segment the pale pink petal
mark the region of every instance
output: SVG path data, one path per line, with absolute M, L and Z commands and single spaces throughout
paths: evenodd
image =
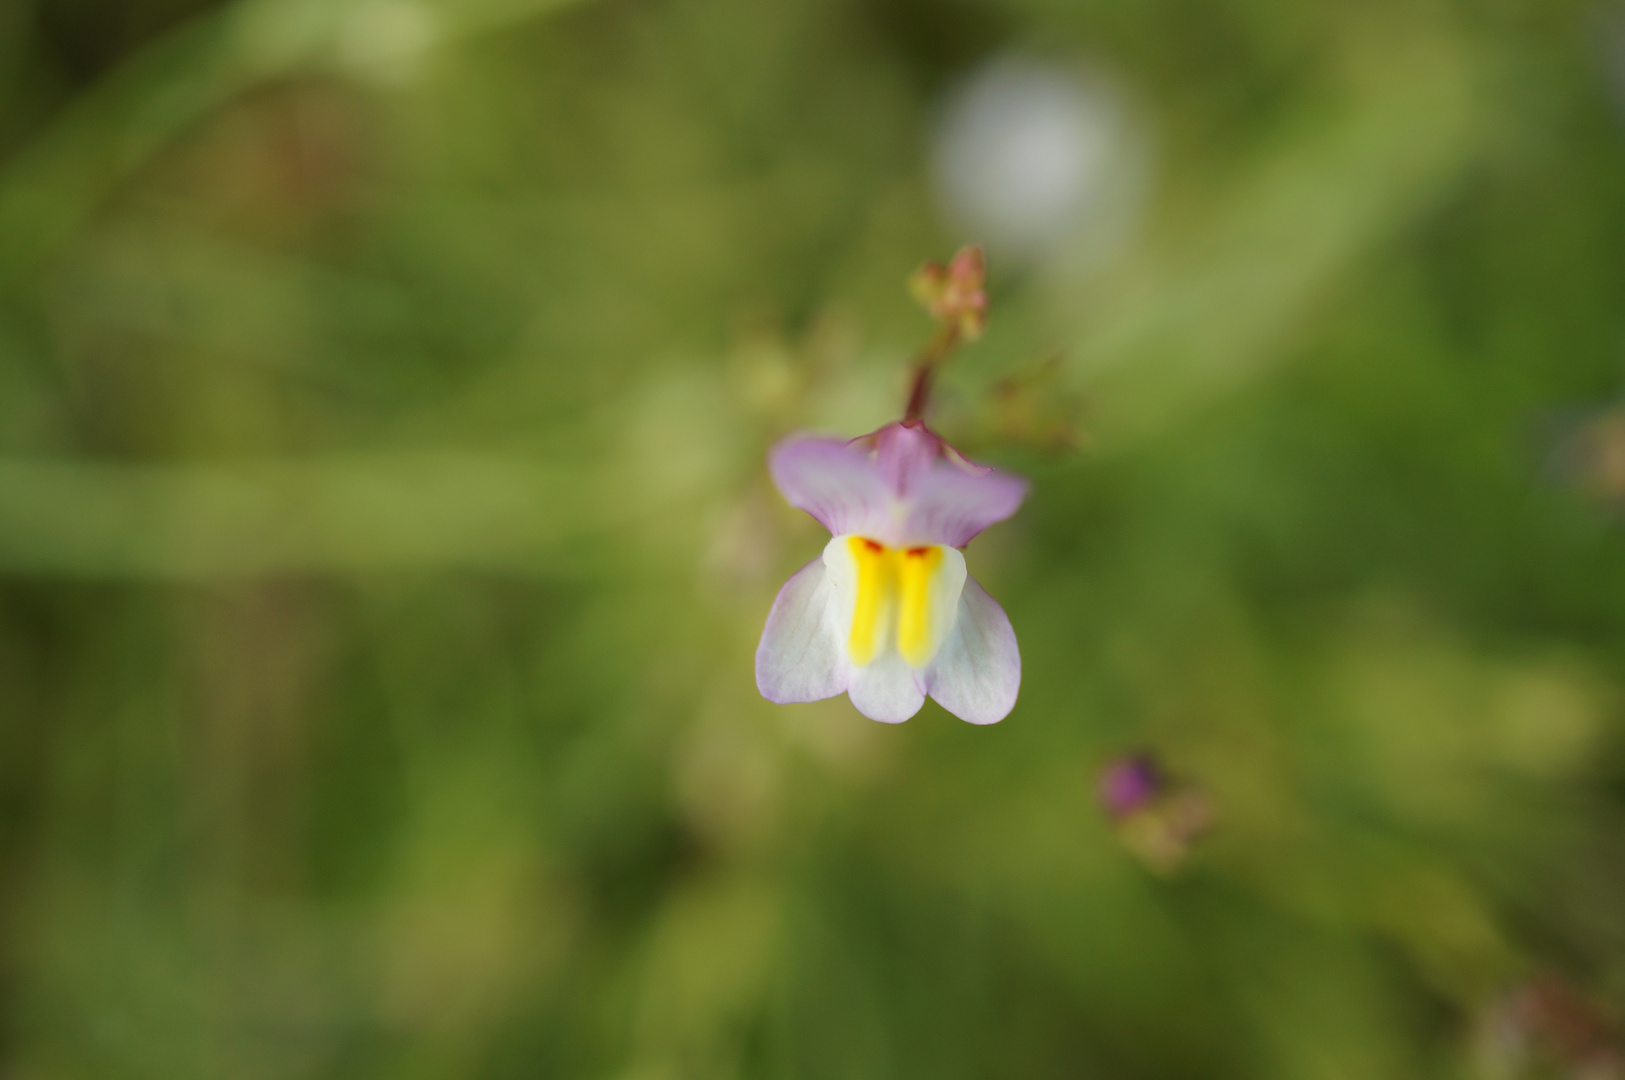
M 761 695 L 776 703 L 808 702 L 835 696 L 847 689 L 850 670 L 832 608 L 833 594 L 822 558 L 812 560 L 789 579 L 780 590 L 772 607 L 756 655 L 756 680 Z
M 888 425 L 873 434 L 876 467 L 889 489 L 898 497 L 907 497 L 921 480 L 929 474 L 940 455 L 944 444 L 940 438 L 919 422 L 902 422 Z
M 923 681 L 924 672 L 910 667 L 892 650 L 863 668 L 852 668 L 848 690 L 850 700 L 856 709 L 870 719 L 886 723 L 901 723 L 916 714 L 923 705 L 926 696 Z
M 926 474 L 917 479 L 908 493 L 908 512 L 902 528 L 906 543 L 938 543 L 953 547 L 962 547 L 987 527 L 1012 516 L 1025 498 L 1028 483 L 1020 477 L 990 469 L 956 463 L 947 459 L 939 459 Z
M 790 504 L 807 512 L 834 535 L 855 534 L 884 539 L 893 533 L 896 515 L 893 511 L 895 499 L 871 456 L 865 450 L 844 441 L 806 436 L 791 436 L 773 447 L 768 464 L 775 484 Z
M 960 609 L 955 629 L 927 672 L 927 688 L 932 698 L 960 719 L 976 724 L 991 724 L 1003 719 L 1013 709 L 1019 690 L 1022 666 L 1015 634 L 1001 606 L 972 579 L 967 578 L 960 596 Z

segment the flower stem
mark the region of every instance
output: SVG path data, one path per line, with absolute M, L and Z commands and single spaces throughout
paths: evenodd
M 904 417 L 904 423 L 921 420 L 928 405 L 933 378 L 936 371 L 958 345 L 960 338 L 960 327 L 958 321 L 948 321 L 915 359 L 913 382 Z

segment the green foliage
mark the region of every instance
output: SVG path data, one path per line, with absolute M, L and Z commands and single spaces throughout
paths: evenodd
M 1615 16 L 1573 3 L 926 0 L 35 0 L 0 12 L 0 1070 L 19 1078 L 383 1077 L 1368 1079 L 1622 1074 L 1609 1018 L 1625 1005 L 1625 906 L 1619 665 L 1625 661 L 1625 425 L 1614 410 L 1625 336 L 1625 151 Z M 907 359 L 932 328 L 904 290 L 912 268 L 965 242 L 934 211 L 925 148 L 944 90 L 1002 48 L 1110 72 L 1154 164 L 1115 247 L 994 270 L 988 333 L 942 372 L 940 425 L 970 451 L 1035 479 L 1028 506 L 969 547 L 970 568 L 1010 612 L 1024 650 L 1022 701 L 1003 724 L 972 729 L 932 705 L 899 728 L 868 723 L 844 701 L 773 707 L 755 693 L 751 656 L 775 588 L 823 542 L 767 481 L 765 449 L 793 428 L 862 434 L 902 410 Z M 1163 819 L 1114 824 L 1095 797 L 1099 770 L 1134 750 L 1152 751 L 1213 817 L 1163 849 Z

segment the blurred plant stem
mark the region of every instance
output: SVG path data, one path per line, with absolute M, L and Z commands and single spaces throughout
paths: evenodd
M 279 572 L 332 572 L 443 567 L 500 567 L 512 572 L 543 571 L 560 546 L 607 531 L 634 529 L 695 492 L 680 485 L 645 486 L 629 469 L 571 468 L 491 455 L 417 453 L 337 458 L 162 466 L 0 460 L 0 565 L 6 572 L 145 579 L 198 580 Z
M 421 49 L 437 47 L 570 6 L 582 0 L 242 0 L 192 20 L 140 52 L 72 104 L 43 135 L 17 155 L 0 174 L 0 230 L 8 239 L 0 253 L 0 289 L 28 289 L 56 252 L 75 237 L 103 204 L 158 151 L 190 126 L 243 91 L 277 78 L 335 70 L 356 75 L 354 50 L 345 50 L 345 39 L 378 33 L 380 13 L 410 12 L 422 31 Z

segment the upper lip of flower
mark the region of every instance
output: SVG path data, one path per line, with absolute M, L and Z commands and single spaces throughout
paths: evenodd
M 923 543 L 962 547 L 988 526 L 1012 516 L 1025 498 L 1028 483 L 1019 477 L 970 462 L 922 423 L 913 421 L 891 424 L 859 439 L 847 441 L 795 435 L 776 445 L 769 459 L 774 481 L 791 504 L 808 512 L 833 534 L 859 533 L 895 547 Z

